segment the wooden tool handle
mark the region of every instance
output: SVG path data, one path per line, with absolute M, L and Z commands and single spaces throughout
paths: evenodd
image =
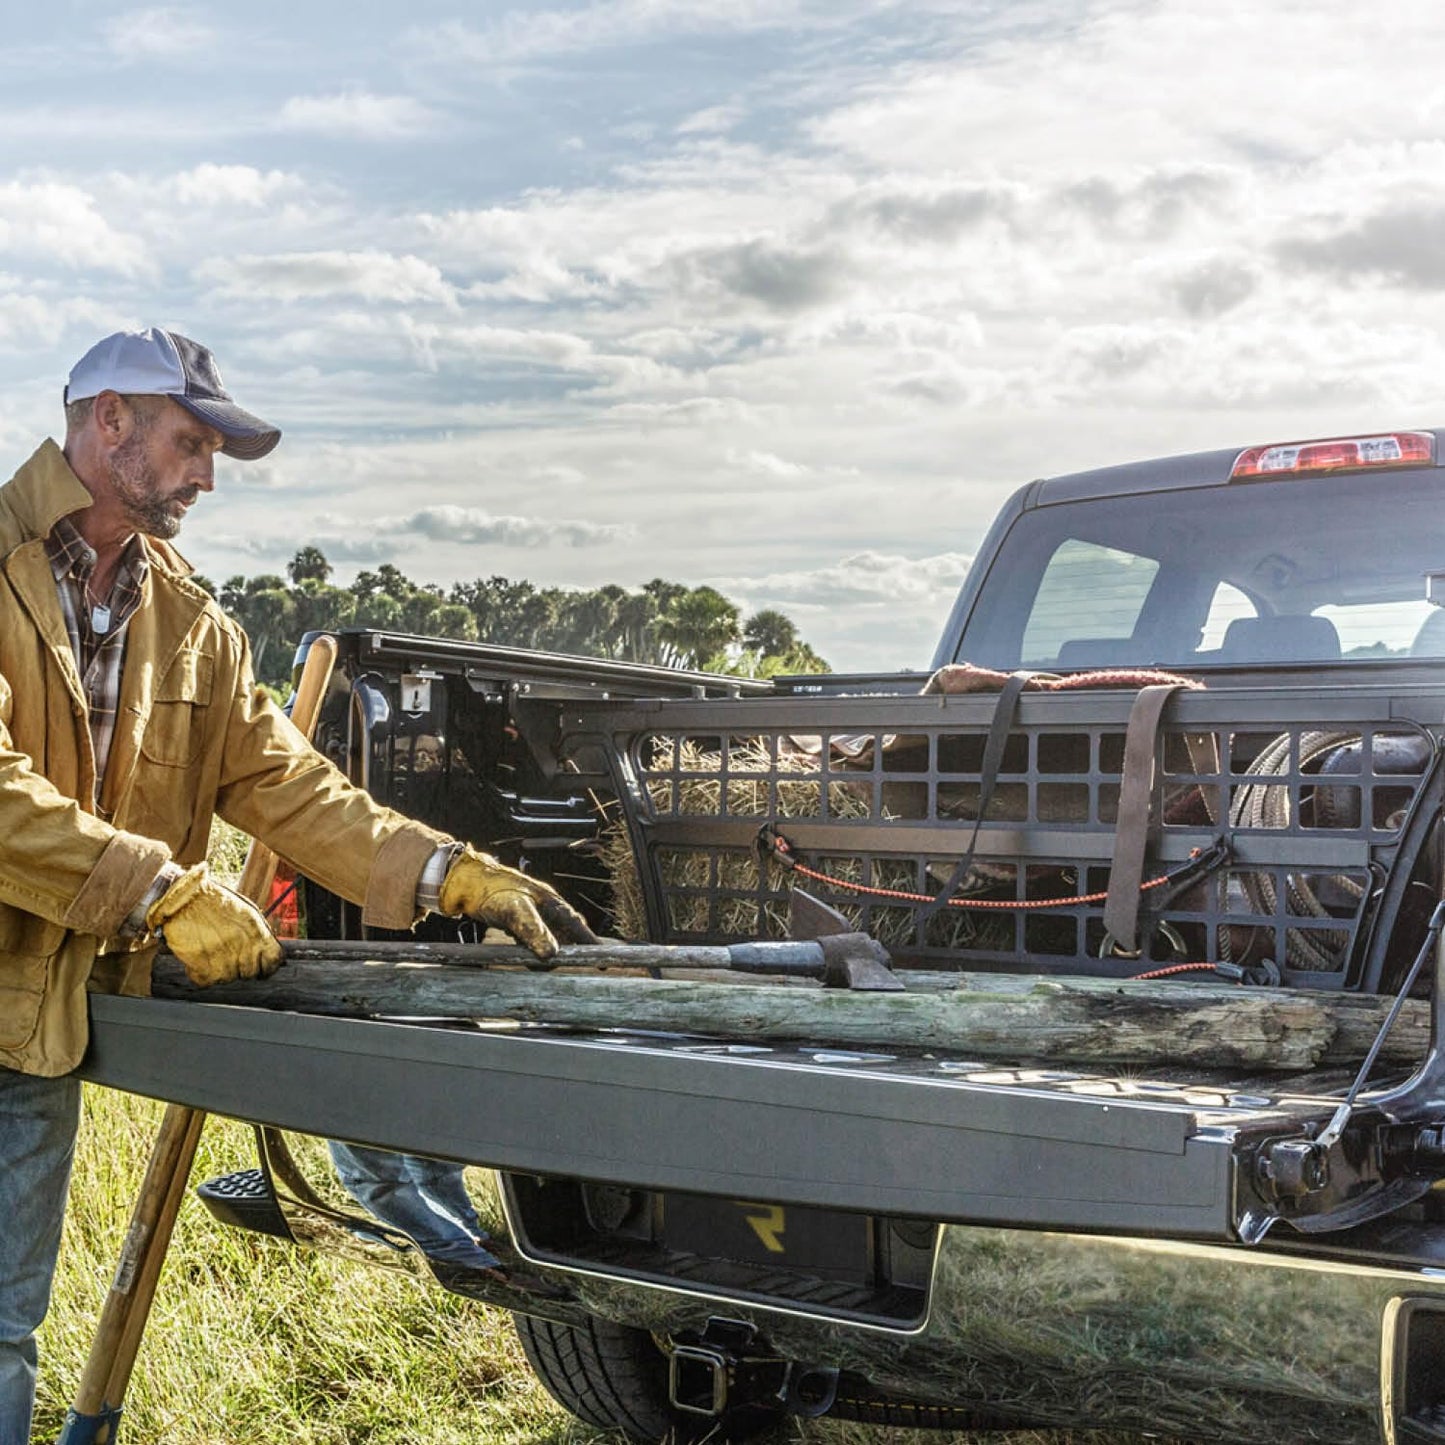
M 72 1441 L 108 1445 L 114 1440 L 122 1404 L 204 1124 L 204 1112 L 172 1104 L 167 1109 L 152 1150 L 109 1292 L 105 1301 L 75 1399 L 58 1445 Z M 307 651 L 292 707 L 292 721 L 308 740 L 313 733 L 337 657 L 337 639 L 323 634 Z M 273 881 L 277 861 L 273 851 L 253 839 L 237 889 L 263 909 Z

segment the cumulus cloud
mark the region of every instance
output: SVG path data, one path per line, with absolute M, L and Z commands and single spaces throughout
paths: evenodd
M 314 252 L 216 258 L 196 268 L 196 277 L 235 297 L 265 297 L 285 301 L 313 300 L 353 295 L 367 301 L 406 304 L 433 302 L 448 306 L 456 305 L 455 291 L 435 265 L 412 255 L 396 255 L 375 251 L 324 251 Z
M 70 269 L 92 269 L 133 277 L 150 271 L 153 263 L 143 243 L 136 237 L 113 226 L 100 211 L 92 194 L 76 185 L 58 181 L 11 181 L 0 184 L 0 253 L 24 257 L 33 262 L 57 262 Z
M 178 202 L 185 205 L 229 205 L 257 209 L 309 189 L 306 182 L 298 173 L 272 169 L 263 171 L 250 165 L 204 163 L 168 177 L 167 186 Z
M 432 129 L 436 119 L 430 109 L 412 97 L 404 95 L 382 95 L 361 89 L 336 93 L 290 97 L 280 108 L 275 122 L 280 129 L 333 137 L 372 140 L 406 139 Z
M 431 541 L 495 545 L 520 548 L 559 546 L 579 548 L 607 545 L 634 539 L 637 529 L 630 524 L 602 524 L 579 520 L 492 514 L 482 509 L 450 505 L 426 507 L 404 516 L 381 519 L 375 525 L 381 531 L 419 536 Z
M 125 322 L 123 315 L 103 302 L 86 297 L 67 298 L 16 289 L 12 290 L 0 282 L 0 343 L 16 347 L 58 344 L 63 338 L 82 330 L 98 336 L 117 329 Z

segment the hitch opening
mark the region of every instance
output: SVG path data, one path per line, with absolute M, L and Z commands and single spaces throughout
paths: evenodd
M 744 1322 L 711 1318 L 697 1341 L 669 1344 L 669 1400 L 678 1411 L 715 1418 L 752 1406 L 807 1417 L 822 1416 L 832 1409 L 836 1399 L 839 1372 L 835 1368 L 785 1360 L 772 1353 L 756 1335 L 755 1327 Z

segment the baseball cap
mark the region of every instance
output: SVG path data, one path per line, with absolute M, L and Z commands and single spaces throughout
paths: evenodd
M 222 433 L 226 440 L 221 449 L 226 455 L 243 460 L 259 459 L 271 451 L 280 439 L 280 431 L 237 405 L 224 387 L 210 349 L 178 333 L 155 327 L 136 331 L 119 331 L 99 341 L 78 361 L 70 373 L 64 393 L 65 404 L 90 398 L 110 389 L 122 395 L 167 395 L 200 419 Z

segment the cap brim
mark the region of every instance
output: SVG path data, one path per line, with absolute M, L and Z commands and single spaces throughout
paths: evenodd
M 172 399 L 203 421 L 219 430 L 226 439 L 221 448 L 224 454 L 240 460 L 254 460 L 266 456 L 281 439 L 281 432 L 233 403 L 173 395 Z

